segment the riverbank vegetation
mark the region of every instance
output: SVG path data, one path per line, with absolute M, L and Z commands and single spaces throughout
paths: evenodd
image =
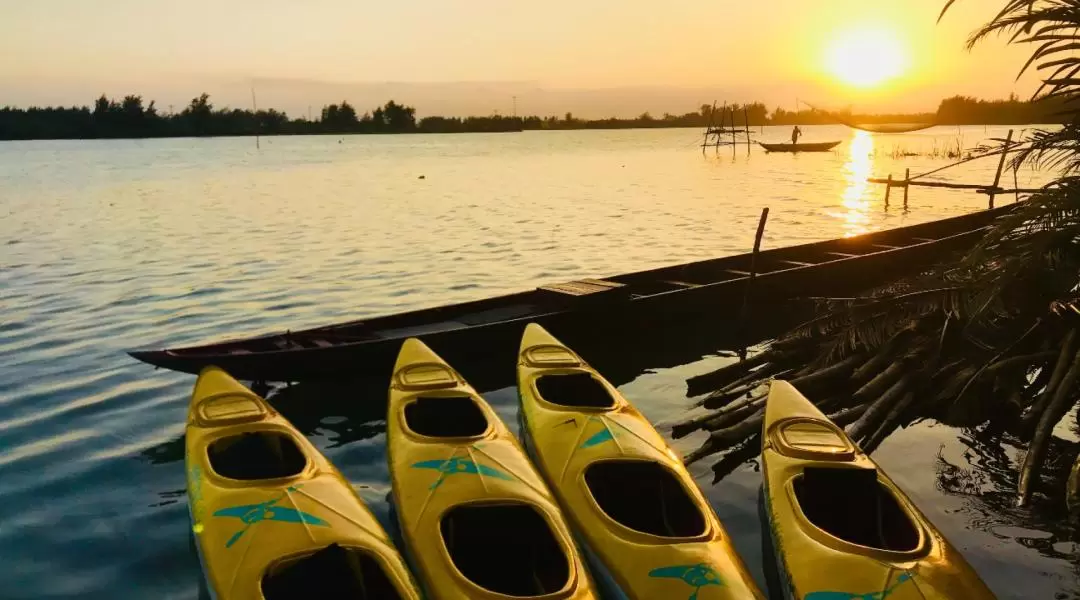
M 809 108 L 793 112 L 776 107 L 771 113 L 763 103 L 727 105 L 722 109 L 703 104 L 699 110 L 680 115 L 666 114 L 654 116 L 647 112 L 633 119 L 579 119 L 569 112 L 562 116 L 482 116 L 460 117 L 429 116 L 417 119 L 416 108 L 392 101 L 362 113 L 347 101 L 324 106 L 317 119 L 293 118 L 276 109 L 252 110 L 214 106 L 208 94 L 200 94 L 179 112 L 162 113 L 155 103 L 133 94 L 116 100 L 102 95 L 91 106 L 61 107 L 0 108 L 0 140 L 126 138 L 269 135 L 504 132 L 542 130 L 701 127 L 720 124 L 721 118 L 732 119 L 735 126 L 854 123 L 865 124 L 899 123 L 974 124 L 1060 123 L 1061 103 L 1055 98 L 1029 102 L 1016 99 L 990 101 L 960 96 L 943 100 L 935 114 L 853 114 L 850 110 L 830 112 Z
M 1075 445 L 1054 435 L 1080 431 L 1075 411 L 1080 393 L 1080 110 L 1075 102 L 1080 98 L 1080 58 L 1072 52 L 1080 38 L 1080 0 L 1004 0 L 1004 10 L 971 37 L 970 45 L 998 33 L 1034 48 L 1029 66 L 1043 74 L 1042 92 L 1063 108 L 1063 128 L 1034 131 L 1018 145 L 1012 166 L 1029 165 L 1057 170 L 1057 178 L 1041 191 L 1006 211 L 971 252 L 956 261 L 856 298 L 821 299 L 818 316 L 777 339 L 766 351 L 689 382 L 706 397 L 699 403 L 706 409 L 674 427 L 676 438 L 701 430 L 708 432 L 701 447 L 688 456 L 689 463 L 720 454 L 714 468 L 720 476 L 743 454 L 758 449 L 768 381 L 777 376 L 791 381 L 870 452 L 893 431 L 917 419 L 934 418 L 959 426 L 980 427 L 1026 443 L 1015 483 L 1017 504 L 1024 506 L 1038 495 L 1059 506 L 1061 500 L 1080 515 L 1080 466 Z M 1061 447 L 1069 450 L 1068 464 L 1075 464 L 1065 490 L 1048 486 L 1063 479 L 1061 471 L 1047 478 L 1045 466 L 1066 464 L 1054 455 Z

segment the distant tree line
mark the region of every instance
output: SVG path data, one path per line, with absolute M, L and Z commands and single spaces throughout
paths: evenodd
M 787 111 L 781 108 L 775 109 L 769 118 L 769 124 L 778 125 L 811 124 L 835 124 L 839 118 L 842 122 L 864 124 L 905 123 L 932 123 L 940 125 L 1002 125 L 1025 124 L 1053 124 L 1065 122 L 1065 101 L 1060 98 L 1040 98 L 1033 100 L 1022 100 L 1012 95 L 1006 100 L 987 100 L 966 96 L 955 96 L 942 100 L 935 113 L 893 114 L 855 114 L 849 110 L 830 112 L 814 109 Z
M 1075 113 L 1075 107 L 1066 106 L 1067 101 L 1061 96 L 1040 98 L 1034 101 L 1020 100 L 1013 94 L 1006 100 L 984 100 L 966 96 L 956 96 L 942 100 L 937 112 L 937 119 L 943 124 L 996 124 L 1003 125 L 1026 124 L 1053 124 L 1067 122 L 1066 111 Z
M 936 113 L 859 115 L 850 112 L 832 113 L 811 109 L 791 112 L 778 107 L 770 114 L 764 103 L 736 104 L 718 108 L 703 104 L 698 111 L 677 115 L 666 113 L 657 118 L 646 112 L 634 119 L 580 119 L 568 112 L 562 117 L 517 116 L 427 117 L 417 120 L 415 108 L 392 101 L 360 115 L 347 101 L 322 107 L 318 120 L 292 119 L 283 111 L 215 108 L 206 93 L 195 98 L 179 113 L 161 114 L 152 100 L 147 104 L 140 95 L 129 95 L 118 101 L 101 95 L 90 107 L 60 107 L 0 108 L 0 140 L 124 138 L 317 134 L 440 133 L 497 132 L 532 130 L 601 129 L 779 125 L 836 123 L 838 113 L 845 122 L 872 123 L 929 122 L 940 124 L 1016 124 L 1061 122 L 1062 101 L 1049 100 L 1023 101 L 1013 96 L 1006 100 L 982 100 L 961 95 L 943 100 Z
M 415 109 L 392 101 L 360 116 L 348 102 L 324 106 L 319 120 L 290 119 L 286 113 L 272 109 L 258 111 L 228 108 L 215 108 L 206 93 L 194 98 L 180 113 L 166 114 L 159 112 L 154 101 L 145 104 L 141 96 L 129 95 L 118 101 L 101 95 L 91 107 L 0 108 L 0 139 L 117 138 L 306 134 L 335 133 L 403 133 L 417 130 Z

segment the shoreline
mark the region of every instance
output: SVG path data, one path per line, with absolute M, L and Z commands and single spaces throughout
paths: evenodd
M 430 131 L 417 130 L 393 132 L 356 131 L 338 132 L 324 132 L 314 131 L 265 133 L 243 132 L 197 135 L 185 133 L 154 135 L 120 136 L 70 136 L 42 137 L 0 137 L 0 142 L 125 140 L 237 138 L 312 137 L 323 137 L 336 136 L 343 137 L 366 136 L 427 135 L 498 134 L 534 132 L 581 131 L 644 130 L 655 129 L 688 129 L 701 130 L 704 126 L 672 124 L 668 125 L 603 127 L 586 126 L 548 128 L 541 127 L 535 128 L 496 130 Z M 1041 123 L 987 122 L 985 123 L 945 123 L 935 124 L 931 127 L 1002 127 L 1015 126 L 1030 127 L 1051 127 L 1061 125 L 1057 123 Z M 834 126 L 845 126 L 841 123 L 766 123 L 749 125 L 752 129 L 762 127 L 788 127 L 796 125 L 801 127 Z M 909 135 L 916 132 L 906 133 L 875 133 L 875 135 Z M 906 124 L 907 123 L 876 123 L 882 125 Z

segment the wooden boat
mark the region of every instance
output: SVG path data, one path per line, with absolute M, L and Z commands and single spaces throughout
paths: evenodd
M 537 324 L 529 324 L 521 341 L 517 372 L 525 446 L 550 485 L 564 513 L 592 557 L 593 573 L 602 573 L 622 597 L 643 600 L 658 598 L 713 598 L 717 600 L 764 600 L 712 508 L 673 450 L 640 412 L 580 357 Z
M 407 339 L 403 345 L 390 383 L 387 422 L 387 446 L 394 507 L 410 560 L 430 599 L 506 600 L 520 597 L 579 600 L 598 598 L 570 532 L 549 489 L 514 436 L 494 411 L 455 370 L 417 339 Z
M 788 153 L 799 152 L 826 152 L 831 150 L 841 143 L 839 140 L 832 142 L 806 143 L 798 143 L 794 144 L 788 143 L 771 143 L 757 142 L 768 152 L 784 152 Z
M 191 400 L 186 427 L 186 461 L 188 500 L 195 542 L 209 592 L 217 599 L 281 600 L 313 596 L 328 588 L 358 600 L 419 600 L 421 596 L 402 558 L 381 525 L 343 477 L 312 444 L 262 399 L 221 370 L 210 366 L 198 377 Z
M 586 279 L 542 286 L 536 289 L 503 296 L 314 328 L 197 346 L 130 352 L 133 357 L 153 365 L 194 374 L 207 365 L 218 365 L 242 380 L 285 381 L 370 375 L 387 378 L 403 339 L 420 335 L 436 352 L 459 365 L 505 360 L 506 370 L 512 372 L 512 359 L 526 323 L 536 322 L 554 332 L 618 330 L 629 324 L 659 326 L 666 322 L 685 322 L 704 314 L 737 309 L 742 302 L 752 266 L 751 254 L 742 254 L 596 279 Z M 967 249 L 980 239 L 985 228 L 1012 205 L 946 219 L 853 237 L 762 251 L 753 263 L 756 269 L 755 295 L 775 301 L 798 297 L 853 294 L 933 264 L 951 251 Z
M 987 600 L 995 597 L 970 566 L 903 493 L 842 431 L 787 382 L 775 381 L 769 393 L 763 426 L 762 467 L 764 478 L 764 500 L 771 545 L 775 551 L 783 597 L 801 600 L 856 598 L 943 600 L 952 599 Z

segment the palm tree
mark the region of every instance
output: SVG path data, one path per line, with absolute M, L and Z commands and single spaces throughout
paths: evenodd
M 1080 45 L 1080 0 L 1005 0 L 1002 10 L 968 39 L 969 48 L 991 35 L 1005 34 L 1011 43 L 1031 45 L 1031 55 L 1021 72 L 1036 68 L 1043 82 L 1033 97 L 1054 99 L 1066 107 L 1061 129 L 1034 131 L 1014 149 L 1013 167 L 1026 164 L 1058 171 L 1056 179 L 1003 216 L 975 249 L 958 260 L 855 299 L 825 301 L 817 317 L 779 338 L 762 354 L 704 377 L 718 387 L 702 404 L 712 411 L 674 426 L 677 438 L 701 428 L 712 432 L 701 448 L 687 456 L 689 462 L 719 453 L 734 454 L 757 442 L 763 412 L 765 383 L 777 373 L 792 372 L 795 383 L 869 451 L 893 431 L 916 416 L 930 416 L 959 424 L 994 420 L 1029 445 L 1018 482 L 1018 503 L 1026 504 L 1037 486 L 1053 430 L 1080 396 L 1080 104 L 1080 58 L 1073 53 Z M 1068 489 L 1080 491 L 1080 462 Z M 722 471 L 730 466 L 722 457 L 714 468 Z M 943 17 L 956 0 L 947 0 Z

